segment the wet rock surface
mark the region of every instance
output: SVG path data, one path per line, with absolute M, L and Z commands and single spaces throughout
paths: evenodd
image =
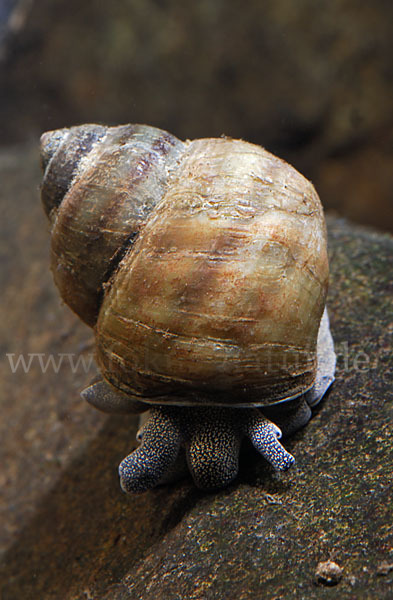
M 38 198 L 39 173 L 36 153 L 23 146 L 0 154 L 1 194 L 1 303 L 0 307 L 1 357 L 1 512 L 2 516 L 0 588 L 3 599 L 136 599 L 297 598 L 391 599 L 393 584 L 393 570 L 380 566 L 393 564 L 393 530 L 391 514 L 393 451 L 391 440 L 393 411 L 391 350 L 393 238 L 332 218 L 328 219 L 331 267 L 330 316 L 338 354 L 337 382 L 306 428 L 285 442 L 287 448 L 297 459 L 292 470 L 279 475 L 249 448 L 244 447 L 240 477 L 228 488 L 212 495 L 200 492 L 187 480 L 137 496 L 124 496 L 118 485 L 117 464 L 135 446 L 136 418 L 104 416 L 80 400 L 78 391 L 94 376 L 95 368 L 88 362 L 93 351 L 91 331 L 61 305 L 48 268 L 48 229 Z M 335 587 L 316 586 L 315 575 L 319 562 L 337 562 L 344 574 Z M 64 355 L 63 363 L 43 369 L 38 358 L 33 358 L 26 373 L 14 363 L 22 353 L 28 363 L 32 354 L 46 360 Z M 76 367 L 70 361 L 83 356 L 87 363 Z

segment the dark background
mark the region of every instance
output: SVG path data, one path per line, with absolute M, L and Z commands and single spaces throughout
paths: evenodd
M 363 224 L 393 231 L 393 31 L 393 2 L 389 0 L 264 0 L 204 0 L 197 2 L 181 0 L 114 0 L 110 2 L 71 0 L 0 0 L 0 146 L 26 142 L 37 144 L 41 131 L 91 121 L 106 123 L 142 122 L 165 128 L 181 138 L 209 137 L 224 134 L 258 143 L 289 161 L 314 182 L 325 208 Z

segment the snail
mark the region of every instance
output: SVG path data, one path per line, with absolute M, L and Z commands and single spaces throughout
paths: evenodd
M 65 303 L 87 324 L 94 328 L 97 360 L 101 375 L 81 395 L 96 408 L 113 413 L 143 413 L 138 438 L 140 444 L 119 466 L 121 488 L 127 492 L 142 492 L 175 477 L 187 464 L 197 487 L 208 489 L 222 488 L 237 476 L 240 444 L 246 437 L 274 468 L 286 471 L 295 461 L 280 442 L 281 435 L 289 435 L 307 423 L 314 408 L 334 380 L 335 352 L 325 305 L 328 285 L 328 266 L 325 223 L 321 204 L 313 185 L 290 165 L 257 145 L 225 137 L 182 141 L 165 131 L 145 125 L 106 126 L 89 124 L 44 133 L 41 139 L 42 203 L 51 225 L 51 264 L 54 280 Z

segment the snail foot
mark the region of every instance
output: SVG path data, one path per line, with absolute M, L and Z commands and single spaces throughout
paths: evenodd
M 121 487 L 126 492 L 142 492 L 161 484 L 179 478 L 184 472 L 184 454 L 190 471 L 197 487 L 207 490 L 219 489 L 229 484 L 238 475 L 240 446 L 243 437 L 247 436 L 255 447 L 273 467 L 282 470 L 288 469 L 294 462 L 293 456 L 287 452 L 279 441 L 281 434 L 280 428 L 264 416 L 259 410 L 254 408 L 196 407 L 159 406 L 152 409 L 148 418 L 138 433 L 138 438 L 142 445 L 121 462 L 119 469 Z

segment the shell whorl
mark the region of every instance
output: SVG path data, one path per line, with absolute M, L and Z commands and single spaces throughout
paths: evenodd
M 104 298 L 97 324 L 97 358 L 104 377 L 124 391 L 144 398 L 152 403 L 246 405 L 267 404 L 299 395 L 311 387 L 315 378 L 317 333 L 326 298 L 328 275 L 325 226 L 321 204 L 312 184 L 292 167 L 260 147 L 239 140 L 223 139 L 202 139 L 187 143 L 177 168 L 172 172 L 164 198 L 147 222 L 133 248 L 126 253 L 116 273 L 116 281 Z
M 95 325 L 104 287 L 124 252 L 128 248 L 153 209 L 161 199 L 165 190 L 168 171 L 172 162 L 176 162 L 182 143 L 167 132 L 143 125 L 128 125 L 111 127 L 90 124 L 45 133 L 41 139 L 41 160 L 44 176 L 42 187 L 42 200 L 45 211 L 52 223 L 51 248 L 51 261 L 54 280 L 65 302 L 89 325 Z
M 75 172 L 81 159 L 90 152 L 94 144 L 104 136 L 107 128 L 100 125 L 88 124 L 79 127 L 65 128 L 44 133 L 41 137 L 41 165 L 44 175 L 41 192 L 42 203 L 49 219 L 60 205 L 71 184 Z

